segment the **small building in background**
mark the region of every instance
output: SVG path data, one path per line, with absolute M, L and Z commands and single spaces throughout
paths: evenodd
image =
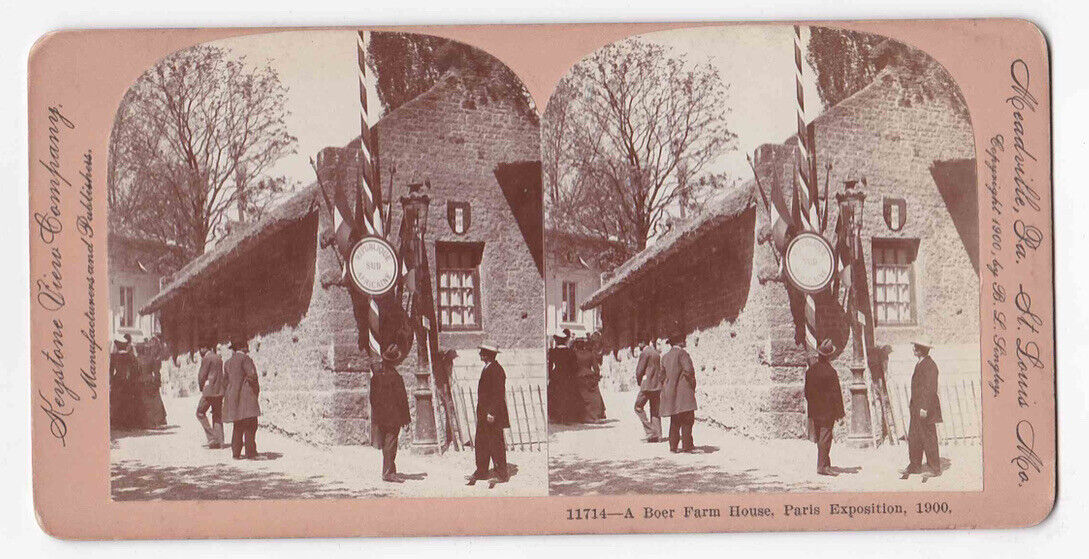
M 122 338 L 128 333 L 136 343 L 147 339 L 161 332 L 158 313 L 142 314 L 138 311 L 159 292 L 161 281 L 184 265 L 184 252 L 181 248 L 158 241 L 133 237 L 111 231 L 108 237 L 108 248 L 109 338 L 111 342 Z
M 600 288 L 602 274 L 612 270 L 615 266 L 624 260 L 625 248 L 621 243 L 548 228 L 545 232 L 545 255 L 547 318 L 547 332 L 549 336 L 560 335 L 567 329 L 576 337 L 584 337 L 601 328 L 601 321 L 597 308 L 582 309 L 582 305 Z

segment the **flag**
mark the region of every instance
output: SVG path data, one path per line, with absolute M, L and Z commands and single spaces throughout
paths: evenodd
M 840 297 L 840 304 L 846 313 L 852 282 L 852 271 L 854 267 L 854 256 L 851 251 L 846 221 L 841 213 L 837 218 L 835 229 L 836 242 L 834 246 L 834 257 L 836 264 L 836 274 L 834 278 L 833 293 Z M 843 295 L 839 295 L 842 291 Z

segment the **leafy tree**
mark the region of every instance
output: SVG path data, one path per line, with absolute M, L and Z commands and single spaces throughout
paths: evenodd
M 435 36 L 410 33 L 386 32 L 371 32 L 368 47 L 368 68 L 375 73 L 378 97 L 387 111 L 392 111 L 428 90 L 450 71 L 456 71 L 472 78 L 475 88 L 471 90 L 469 102 L 484 104 L 502 99 L 515 100 L 519 109 L 536 121 L 536 112 L 528 92 L 518 77 L 505 65 L 489 54 L 463 43 Z
M 268 168 L 285 155 L 293 153 L 296 140 L 284 127 L 286 89 L 269 65 L 252 66 L 244 57 L 232 58 L 226 49 L 203 44 L 168 56 L 142 75 L 127 92 L 116 116 L 109 149 L 108 176 L 108 200 L 112 230 L 183 247 L 190 256 L 202 253 L 207 245 L 226 234 L 233 210 L 250 219 L 262 212 L 272 194 L 285 189 L 286 178 L 267 175 Z
M 714 66 L 690 63 L 683 54 L 639 38 L 632 38 L 603 47 L 573 67 L 550 99 L 542 132 L 543 164 L 549 205 L 547 219 L 552 227 L 624 243 L 633 252 L 644 249 L 648 240 L 663 232 L 674 215 L 701 205 L 710 193 L 710 181 L 698 179 L 707 164 L 735 148 L 735 135 L 727 129 L 726 87 Z
M 899 73 L 902 87 L 901 103 L 909 103 L 943 97 L 966 118 L 967 108 L 955 83 L 943 67 L 926 53 L 885 37 L 852 31 L 812 26 L 808 43 L 807 61 L 816 73 L 818 93 L 825 108 L 832 107 L 870 84 L 884 68 L 898 65 L 903 71 Z

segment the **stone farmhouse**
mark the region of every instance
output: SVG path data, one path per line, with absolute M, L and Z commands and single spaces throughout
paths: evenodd
M 478 77 L 450 72 L 426 92 L 385 115 L 377 125 L 383 198 L 391 200 L 390 241 L 396 248 L 402 213 L 400 197 L 409 193 L 409 185 L 420 185 L 430 199 L 425 240 L 436 308 L 439 349 L 457 349 L 454 381 L 474 386 L 482 366 L 475 347 L 485 341 L 499 345 L 509 384 L 543 384 L 545 373 L 541 190 L 537 115 L 509 99 L 479 97 Z M 189 355 L 178 374 L 196 380 L 196 360 L 191 357 L 202 340 L 213 339 L 223 344 L 237 337 L 247 338 L 261 377 L 262 424 L 308 441 L 337 444 L 369 444 L 368 362 L 347 287 L 322 284 L 339 275 L 340 267 L 334 250 L 320 245 L 333 226 L 316 181 L 179 270 L 139 312 L 160 314 L 164 338 L 174 355 Z M 354 198 L 362 167 L 358 139 L 345 147 L 328 147 L 317 156 L 318 175 L 328 190 L 338 183 Z M 410 394 L 425 394 L 434 387 L 417 385 L 417 378 L 429 379 L 414 346 L 401 369 Z M 416 409 L 435 402 L 432 397 L 412 398 L 413 430 L 436 421 L 431 409 Z M 384 321 L 380 339 L 390 339 L 389 321 Z
M 822 193 L 826 163 L 831 163 L 829 224 L 839 212 L 834 199 L 847 181 L 866 177 L 862 236 L 877 347 L 890 351 L 886 378 L 900 383 L 909 378 L 914 364 L 909 341 L 923 335 L 935 341 L 934 356 L 944 376 L 979 380 L 979 244 L 975 154 L 972 127 L 958 94 L 926 96 L 913 95 L 905 84 L 913 78 L 907 69 L 890 64 L 868 85 L 814 120 L 816 152 Z M 771 243 L 771 224 L 751 178 L 746 184 L 711 201 L 705 210 L 618 267 L 582 307 L 601 311 L 605 343 L 614 358 L 605 360 L 616 384 L 631 386 L 633 382 L 636 342 L 683 332 L 697 369 L 699 409 L 696 416 L 753 437 L 802 437 L 806 429 L 803 383 L 806 357 Z M 840 372 L 847 408 L 851 408 L 848 327 L 842 316 L 828 311 L 836 304 L 828 297 L 818 301 L 818 336 L 833 338 L 840 352 L 834 363 Z M 797 151 L 794 137 L 781 145 L 763 145 L 757 150 L 755 163 L 765 189 L 777 181 L 789 190 Z M 825 235 L 834 243 L 832 226 Z

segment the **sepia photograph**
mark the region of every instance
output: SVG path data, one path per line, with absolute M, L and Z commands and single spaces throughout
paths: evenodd
M 680 29 L 633 36 L 602 47 L 575 64 L 560 81 L 542 114 L 548 356 L 549 487 L 551 495 L 771 492 L 983 491 L 981 397 L 989 388 L 980 381 L 979 226 L 973 129 L 960 89 L 943 67 L 918 49 L 879 35 L 822 27 L 755 25 Z
M 49 541 L 304 538 L 450 538 L 626 535 L 865 532 L 1039 528 L 1060 511 L 1057 418 L 1063 377 L 1056 377 L 1055 270 L 1051 40 L 1036 21 L 1012 18 L 799 20 L 782 13 L 777 20 L 546 23 L 365 22 L 336 27 L 168 25 L 57 29 L 26 45 L 26 83 L 29 256 L 29 332 L 29 479 L 26 521 Z
M 120 102 L 109 143 L 108 206 L 110 488 L 113 500 L 324 499 L 328 498 L 546 496 L 547 416 L 542 192 L 538 111 L 518 76 L 491 55 L 457 41 L 410 33 L 327 30 L 258 34 L 199 44 L 163 57 L 136 80 Z

